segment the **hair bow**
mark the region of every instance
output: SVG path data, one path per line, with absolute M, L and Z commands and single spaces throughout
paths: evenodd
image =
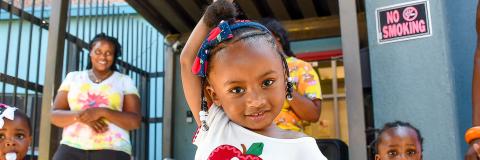
M 233 35 L 229 25 L 227 21 L 221 21 L 219 25 L 210 31 L 207 38 L 204 40 L 195 60 L 192 68 L 192 72 L 197 75 L 202 77 L 206 77 L 207 68 L 208 64 L 208 59 L 210 50 L 220 43 L 226 40 L 233 38 Z
M 230 25 L 228 21 L 221 21 L 218 26 L 211 30 L 207 37 L 203 42 L 192 67 L 192 72 L 197 75 L 201 77 L 206 77 L 208 62 L 209 55 L 211 51 L 210 50 L 219 44 L 234 37 L 231 31 L 244 27 L 250 27 L 259 29 L 266 32 L 271 33 L 267 28 L 260 24 L 255 22 L 251 22 L 247 20 L 240 20 Z
M 14 113 L 17 108 L 15 107 L 11 107 L 7 105 L 3 104 L 0 104 L 0 129 L 3 128 L 5 121 L 4 123 L 4 118 L 6 118 L 10 120 L 14 120 Z

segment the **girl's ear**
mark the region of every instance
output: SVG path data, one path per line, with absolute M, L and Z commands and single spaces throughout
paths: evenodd
M 215 105 L 220 106 L 221 106 L 220 100 L 219 100 L 217 95 L 216 95 L 215 91 L 211 85 L 209 84 L 207 84 L 205 90 L 206 88 L 207 95 L 208 95 L 207 99 L 210 99 Z
M 379 154 L 375 154 L 375 160 L 381 160 L 381 159 Z

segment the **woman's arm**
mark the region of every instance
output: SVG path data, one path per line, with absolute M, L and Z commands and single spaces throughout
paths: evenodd
M 77 122 L 76 119 L 78 115 L 78 112 L 71 111 L 69 107 L 68 100 L 67 101 L 68 92 L 64 91 L 59 91 L 55 98 L 53 105 L 53 108 L 51 118 L 52 124 L 53 124 L 58 127 L 63 128 Z
M 301 119 L 307 121 L 314 122 L 318 121 L 321 113 L 321 101 L 320 99 L 316 99 L 312 100 L 302 95 L 295 91 L 293 91 L 292 94 L 293 98 L 289 103 L 291 107 L 297 116 Z
M 473 73 L 472 92 L 472 104 L 473 102 L 472 109 L 472 116 L 473 120 L 472 122 L 472 126 L 480 126 L 480 75 L 480 26 L 480 3 L 477 7 L 476 27 L 477 35 L 477 44 L 474 59 L 474 69 Z
M 480 79 L 480 50 L 479 46 L 477 46 L 474 58 L 474 66 L 472 88 L 472 126 L 480 126 Z
M 209 29 L 205 23 L 202 17 L 192 32 L 185 45 L 180 55 L 181 73 L 182 84 L 184 93 L 187 103 L 191 110 L 198 125 L 200 125 L 199 113 L 201 104 L 200 99 L 201 86 L 200 78 L 192 73 L 191 69 L 198 51 L 203 41 L 207 35 L 209 31 Z
M 305 66 L 299 67 L 300 69 L 298 71 L 301 76 L 298 79 L 297 90 L 294 90 L 292 94 L 293 98 L 289 103 L 291 107 L 298 117 L 303 120 L 307 121 L 314 122 L 318 121 L 321 113 L 321 99 L 319 99 L 321 95 L 321 91 L 320 80 L 318 75 L 311 65 L 305 62 Z M 307 95 L 309 94 L 316 95 L 314 99 L 311 99 L 303 95 Z M 304 78 L 309 77 L 311 78 Z
M 126 130 L 132 130 L 136 129 L 140 127 L 141 120 L 140 107 L 140 101 L 138 96 L 133 94 L 129 94 L 124 96 L 123 109 L 122 111 L 111 110 L 111 109 L 101 107 L 95 108 L 89 108 L 79 113 L 79 120 L 83 122 L 89 122 L 101 119 L 103 118 L 116 125 Z
M 480 3 L 478 4 L 477 5 L 476 24 L 477 40 L 477 44 L 474 59 L 474 69 L 473 73 L 472 90 L 472 126 L 480 126 L 480 71 Z M 465 160 L 476 160 L 480 158 L 480 139 L 475 139 L 477 140 L 472 140 L 469 145 L 469 148 L 465 156 Z

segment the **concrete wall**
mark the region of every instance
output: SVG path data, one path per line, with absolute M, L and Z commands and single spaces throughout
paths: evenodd
M 406 2 L 409 0 L 397 0 L 393 1 L 383 0 L 366 0 L 366 12 L 368 29 L 374 109 L 375 126 L 380 127 L 386 122 L 397 120 L 407 121 L 419 128 L 425 138 L 424 145 L 424 159 L 462 159 L 465 151 L 465 146 L 462 138 L 466 127 L 470 124 L 471 78 L 475 32 L 474 33 L 475 1 L 456 1 L 440 0 L 430 1 L 430 8 L 433 36 L 425 38 L 379 45 L 376 38 L 375 8 Z

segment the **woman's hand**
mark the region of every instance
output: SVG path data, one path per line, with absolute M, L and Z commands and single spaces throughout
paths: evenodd
M 86 123 L 89 126 L 97 133 L 103 133 L 107 131 L 108 131 L 109 127 L 108 129 L 108 124 L 103 120 L 105 119 L 100 119 Z
M 480 139 L 475 139 L 477 140 L 472 141 L 470 145 L 469 144 L 469 148 L 465 156 L 465 160 L 480 160 Z
M 104 108 L 98 107 L 96 108 L 89 108 L 79 112 L 77 115 L 76 119 L 80 122 L 86 124 L 92 128 L 96 133 L 103 133 L 107 131 L 108 131 L 108 125 L 105 121 L 103 117 L 104 117 L 104 113 L 107 108 Z
M 104 113 L 107 108 L 100 107 L 96 107 L 94 108 L 90 108 L 83 110 L 78 113 L 77 119 L 81 122 L 85 123 L 86 124 L 91 123 L 89 122 L 100 120 L 103 116 L 104 118 Z

